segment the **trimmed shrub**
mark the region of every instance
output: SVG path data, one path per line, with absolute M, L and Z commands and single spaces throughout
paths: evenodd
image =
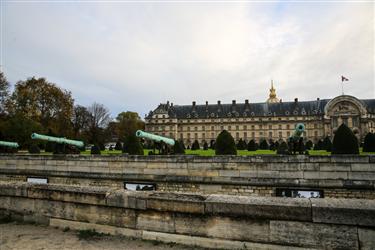
M 210 149 L 215 149 L 215 140 L 211 140 L 210 143 Z
M 358 140 L 351 130 L 351 129 L 346 126 L 345 124 L 341 124 L 337 130 L 334 137 L 332 147 L 332 154 L 359 154 Z
M 31 144 L 28 149 L 28 152 L 31 154 L 39 154 L 40 152 L 40 148 L 35 144 Z
M 134 134 L 132 133 L 125 137 L 122 153 L 127 153 L 130 155 L 143 155 L 144 153 L 143 148 L 138 137 Z
M 269 141 L 269 149 L 272 150 L 277 150 L 277 149 L 273 140 L 271 138 Z
M 94 155 L 100 155 L 101 153 L 101 151 L 98 145 L 96 144 L 92 146 L 91 149 L 91 154 Z
M 122 150 L 122 144 L 120 140 L 118 140 L 115 145 L 115 150 Z
M 289 154 L 289 151 L 287 143 L 284 141 L 282 141 L 278 147 L 277 150 L 277 154 L 280 154 L 285 155 Z
M 173 153 L 176 154 L 185 154 L 185 151 L 182 145 L 184 144 L 180 141 L 175 141 L 175 143 L 173 147 Z
M 308 140 L 305 145 L 306 150 L 311 150 L 313 147 L 313 142 L 310 140 Z
M 237 151 L 235 142 L 233 138 L 230 133 L 225 130 L 223 130 L 218 136 L 216 140 L 215 150 L 215 154 L 218 155 L 237 155 Z
M 241 140 L 240 138 L 237 144 L 237 149 L 240 150 L 245 150 L 247 149 L 247 145 L 245 141 L 241 138 Z
M 368 133 L 367 134 L 364 139 L 363 148 L 363 152 L 375 152 L 375 134 L 370 132 Z
M 325 151 L 331 152 L 332 148 L 332 143 L 329 137 L 327 135 L 323 141 L 323 148 L 321 149 L 327 150 Z
M 208 144 L 209 143 L 205 142 L 204 141 L 203 150 L 208 150 Z
M 314 146 L 314 150 L 323 150 L 323 142 L 321 139 L 319 140 L 318 141 Z
M 100 142 L 99 144 L 98 142 L 98 145 L 100 149 L 100 150 L 104 151 L 105 150 L 105 146 L 104 143 Z
M 247 150 L 250 151 L 255 151 L 257 150 L 257 146 L 256 142 L 252 139 L 252 141 L 251 139 L 247 146 Z
M 200 148 L 199 142 L 196 140 L 195 140 L 192 145 L 191 148 L 191 150 L 199 150 Z
M 50 141 L 48 141 L 45 146 L 45 152 L 54 152 L 55 147 L 55 143 Z
M 266 139 L 262 140 L 259 146 L 260 149 L 265 150 L 269 149 L 269 146 L 266 140 L 264 140 Z

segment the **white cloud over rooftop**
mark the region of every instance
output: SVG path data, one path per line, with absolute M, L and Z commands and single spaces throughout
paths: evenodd
M 144 114 L 161 102 L 168 100 L 177 104 L 190 104 L 194 99 L 198 103 L 222 101 L 229 102 L 234 98 L 239 102 L 248 99 L 253 102 L 266 101 L 271 78 L 274 80 L 278 95 L 286 102 L 297 97 L 301 100 L 312 100 L 318 97 L 330 98 L 340 94 L 340 76 L 344 75 L 350 79 L 346 87 L 346 93 L 362 98 L 374 98 L 374 3 L 266 3 L 152 3 L 92 3 L 88 2 L 74 3 L 14 3 L 6 1 L 2 5 L 3 30 L 1 35 L 3 43 L 2 67 L 7 77 L 12 83 L 31 76 L 44 77 L 64 88 L 71 90 L 77 103 L 88 105 L 95 101 L 105 104 L 114 114 L 126 110 L 132 110 Z

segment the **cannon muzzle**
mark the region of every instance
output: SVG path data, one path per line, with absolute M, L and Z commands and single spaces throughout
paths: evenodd
M 13 148 L 18 148 L 19 146 L 19 144 L 15 142 L 1 141 L 0 142 L 0 146 L 3 146 Z
M 49 141 L 61 144 L 65 144 L 72 145 L 79 147 L 83 147 L 84 146 L 84 142 L 75 140 L 72 140 L 64 138 L 55 137 L 43 135 L 35 133 L 34 132 L 31 136 L 32 139 L 37 139 L 42 140 Z
M 141 130 L 137 130 L 136 132 L 136 136 L 142 138 L 158 142 L 163 142 L 171 146 L 173 146 L 175 143 L 174 139 L 169 138 L 160 136 L 145 132 Z
M 290 137 L 290 140 L 294 141 L 298 141 L 299 139 L 302 135 L 305 130 L 305 125 L 303 123 L 300 123 L 296 124 L 296 125 L 295 129 L 293 133 Z

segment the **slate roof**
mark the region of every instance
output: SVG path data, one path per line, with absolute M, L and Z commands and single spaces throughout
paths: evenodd
M 331 99 L 324 99 L 320 100 L 318 99 L 314 101 L 297 101 L 291 102 L 269 103 L 244 103 L 195 105 L 180 105 L 160 104 L 154 111 L 149 113 L 146 117 L 146 119 L 151 118 L 154 113 L 168 113 L 169 117 L 178 119 L 201 118 L 232 118 L 255 117 L 264 116 L 262 117 L 304 115 L 308 116 L 311 115 L 323 115 L 325 106 Z M 375 113 L 375 99 L 360 100 L 370 113 Z

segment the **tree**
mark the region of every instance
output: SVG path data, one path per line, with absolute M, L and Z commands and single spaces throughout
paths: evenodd
M 76 138 L 82 138 L 84 133 L 87 133 L 89 127 L 89 123 L 91 118 L 91 114 L 90 113 L 85 106 L 76 105 L 73 110 L 72 123 L 73 131 L 75 139 Z
M 118 138 L 123 138 L 131 134 L 136 134 L 134 133 L 138 130 L 144 130 L 145 126 L 144 122 L 141 119 L 137 112 L 125 111 L 127 112 L 122 112 L 117 115 L 116 120 L 118 121 L 117 126 L 117 134 Z
M 173 147 L 173 153 L 176 154 L 185 154 L 185 151 L 183 146 L 183 142 L 181 141 L 175 141 L 175 143 Z
M 339 127 L 336 132 L 333 141 L 332 150 L 332 154 L 359 154 L 358 140 L 351 130 L 344 123 L 339 126 Z
M 28 150 L 30 154 L 39 154 L 40 152 L 40 147 L 39 149 L 38 145 L 34 144 L 32 144 L 30 145 Z
M 363 148 L 363 152 L 375 152 L 375 134 L 370 132 L 365 136 L 364 141 Z
M 269 149 L 272 150 L 276 150 L 277 149 L 273 140 L 271 139 L 269 139 Z
M 125 137 L 123 148 L 123 153 L 127 153 L 130 155 L 143 155 L 144 153 L 143 149 L 138 137 L 134 134 L 129 134 L 129 135 Z
M 191 150 L 199 150 L 200 148 L 199 142 L 196 140 L 195 140 L 192 145 Z
M 9 83 L 3 73 L 3 72 L 0 71 L 0 114 L 4 113 L 6 109 L 5 106 L 5 104 L 9 96 L 9 87 L 10 87 Z
M 327 150 L 325 151 L 331 152 L 332 147 L 332 143 L 329 137 L 327 135 L 323 141 L 323 148 L 321 149 Z
M 261 141 L 259 147 L 260 149 L 265 150 L 269 149 L 269 147 L 267 142 L 265 139 Z
M 15 85 L 15 89 L 11 97 L 10 110 L 13 114 L 19 114 L 27 118 L 40 123 L 45 130 L 50 129 L 55 133 L 64 136 L 68 136 L 70 132 L 70 120 L 72 116 L 73 108 L 73 99 L 70 92 L 63 89 L 61 89 L 54 84 L 49 82 L 44 78 L 37 78 L 33 77 L 28 79 L 25 81 L 20 81 Z
M 233 138 L 230 133 L 225 130 L 223 130 L 218 136 L 216 139 L 216 143 L 215 152 L 216 155 L 237 155 L 237 151 L 235 142 Z
M 287 143 L 284 141 L 282 141 L 278 147 L 277 150 L 277 154 L 281 154 L 284 155 L 289 154 L 289 151 Z
M 256 151 L 257 149 L 257 145 L 255 141 L 255 140 L 252 139 L 248 144 L 247 149 L 249 151 Z
M 109 111 L 104 105 L 94 102 L 92 105 L 87 108 L 88 112 L 90 113 L 90 117 L 88 127 L 88 139 L 89 143 L 98 144 L 100 143 L 103 144 L 105 140 L 104 128 L 107 126 L 110 120 L 110 116 Z

